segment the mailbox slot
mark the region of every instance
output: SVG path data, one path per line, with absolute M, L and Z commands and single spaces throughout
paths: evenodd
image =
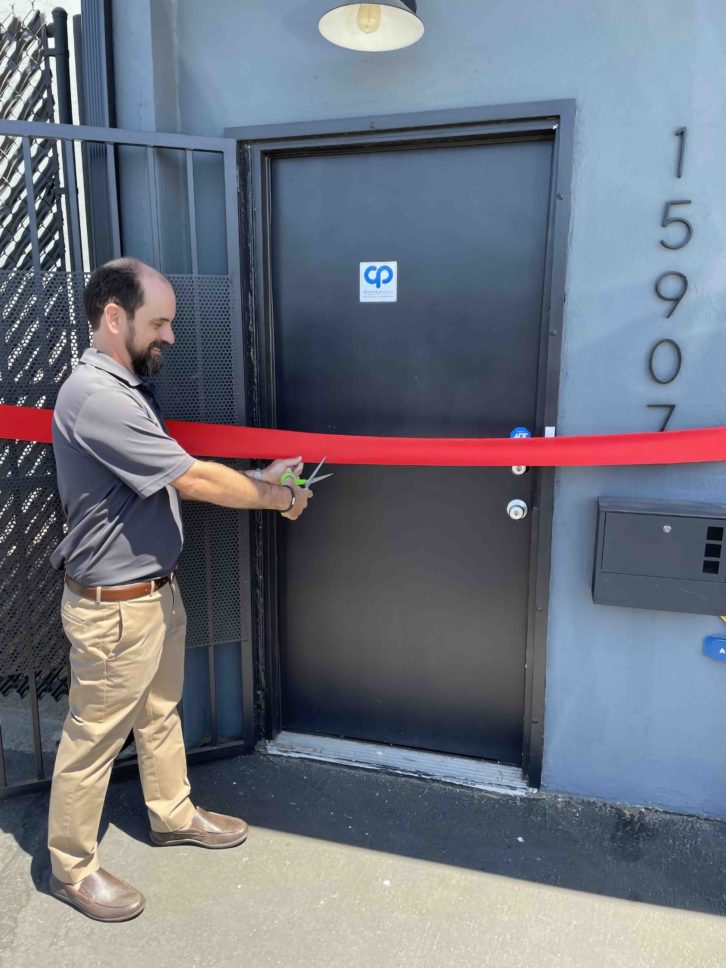
M 598 604 L 717 615 L 726 614 L 726 505 L 608 498 L 599 498 L 597 534 L 593 580 L 593 601 Z

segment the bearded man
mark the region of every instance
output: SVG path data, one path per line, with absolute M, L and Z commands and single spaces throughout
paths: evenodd
M 183 688 L 186 617 L 175 575 L 183 540 L 179 497 L 240 509 L 272 509 L 293 520 L 304 511 L 312 494 L 294 484 L 276 484 L 287 469 L 297 478 L 302 468 L 300 457 L 276 461 L 264 470 L 242 474 L 217 463 L 196 460 L 169 436 L 149 379 L 161 370 L 164 353 L 174 344 L 175 294 L 167 278 L 135 259 L 118 259 L 94 270 L 84 291 L 84 305 L 93 333 L 92 344 L 59 392 L 53 422 L 53 442 L 59 491 L 69 530 L 50 558 L 53 566 L 66 574 L 60 615 L 71 645 L 69 708 L 56 758 L 49 810 L 50 890 L 53 895 L 99 921 L 125 921 L 140 914 L 145 904 L 142 893 L 101 868 L 97 850 L 98 828 L 113 761 L 133 729 L 152 842 L 159 846 L 190 844 L 210 848 L 236 847 L 248 837 L 245 821 L 196 807 L 191 800 L 178 706 Z

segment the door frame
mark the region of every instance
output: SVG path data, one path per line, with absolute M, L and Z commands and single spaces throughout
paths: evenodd
M 557 422 L 568 236 L 570 221 L 574 131 L 576 107 L 574 99 L 378 116 L 227 128 L 224 136 L 237 140 L 242 238 L 242 287 L 247 355 L 247 415 L 252 426 L 276 427 L 274 340 L 270 256 L 271 218 L 271 164 L 277 157 L 359 150 L 521 140 L 545 138 L 553 142 L 540 339 L 535 435 L 554 432 Z M 540 786 L 544 744 L 545 680 L 555 468 L 534 468 L 526 638 L 522 770 L 531 788 Z M 251 534 L 253 624 L 256 629 L 256 717 L 262 736 L 272 740 L 281 730 L 281 688 L 278 619 L 277 516 L 255 514 Z

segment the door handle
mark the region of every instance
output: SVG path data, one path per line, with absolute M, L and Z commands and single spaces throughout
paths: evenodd
M 518 499 L 514 499 L 509 502 L 507 506 L 507 514 L 511 519 L 516 521 L 524 519 L 528 512 L 528 507 L 525 501 Z

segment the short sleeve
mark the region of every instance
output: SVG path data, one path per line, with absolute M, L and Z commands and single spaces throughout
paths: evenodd
M 87 399 L 80 410 L 74 429 L 74 434 L 77 444 L 118 477 L 142 498 L 149 497 L 182 475 L 195 463 L 195 459 L 164 431 L 157 421 L 149 414 L 141 401 L 137 402 L 126 391 L 110 389 L 98 391 Z

